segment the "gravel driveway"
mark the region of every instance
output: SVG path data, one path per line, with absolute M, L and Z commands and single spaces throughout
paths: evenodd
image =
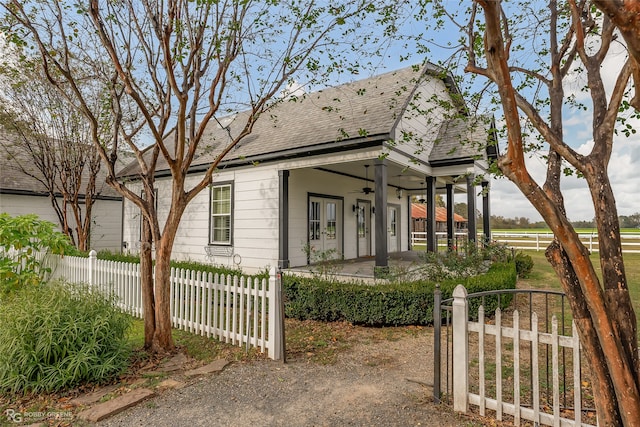
M 357 344 L 348 351 L 340 354 L 335 364 L 322 365 L 301 360 L 290 361 L 286 364 L 267 360 L 231 364 L 219 374 L 199 378 L 183 388 L 164 392 L 159 396 L 100 423 L 99 426 L 356 426 L 440 426 L 481 425 L 476 421 L 452 413 L 449 408 L 431 404 L 431 388 L 423 385 L 432 383 L 432 332 L 428 330 L 414 336 L 406 336 L 394 341 L 383 341 Z

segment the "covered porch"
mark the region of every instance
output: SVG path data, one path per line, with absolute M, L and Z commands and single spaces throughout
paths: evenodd
M 340 160 L 324 157 L 321 164 L 312 164 L 280 171 L 279 175 L 280 201 L 280 224 L 279 267 L 284 270 L 294 267 L 300 271 L 308 269 L 313 260 L 307 257 L 306 267 L 290 259 L 299 257 L 300 225 L 302 219 L 308 224 L 306 239 L 307 248 L 314 245 L 314 222 L 323 222 L 315 219 L 312 209 L 317 198 L 326 198 L 331 205 L 337 199 L 338 221 L 334 230 L 338 237 L 338 257 L 347 259 L 339 267 L 344 275 L 384 276 L 399 265 L 403 266 L 419 260 L 414 250 L 438 251 L 438 230 L 436 226 L 436 196 L 440 194 L 446 202 L 446 235 L 448 248 L 453 250 L 457 240 L 454 207 L 456 202 L 466 202 L 468 219 L 465 238 L 471 243 L 477 241 L 478 194 L 482 194 L 482 239 L 488 241 L 490 236 L 489 219 L 489 183 L 475 178 L 485 171 L 472 162 L 435 168 L 423 164 L 407 167 L 406 162 L 396 162 L 393 155 L 380 160 L 378 152 L 361 154 L 357 158 L 347 159 L 342 154 Z M 423 246 L 413 247 L 411 238 L 413 233 L 411 205 L 414 200 L 425 205 L 426 240 Z M 330 190 L 317 190 L 317 181 L 331 182 Z M 304 182 L 304 177 L 313 171 L 313 182 Z M 399 235 L 397 245 L 389 235 L 395 233 Z M 392 218 L 395 214 L 402 218 Z
M 359 281 L 367 283 L 374 283 L 380 279 L 376 273 L 376 261 L 374 256 L 353 259 L 341 260 L 333 260 L 330 267 L 326 269 L 326 276 L 334 280 L 343 281 Z M 420 264 L 424 262 L 420 255 L 425 253 L 425 250 L 410 250 L 407 251 L 391 253 L 387 260 L 387 264 L 388 274 L 393 275 L 402 272 L 406 273 Z M 295 267 L 282 270 L 285 273 L 306 276 L 322 275 L 321 272 L 322 266 L 315 264 L 305 266 Z

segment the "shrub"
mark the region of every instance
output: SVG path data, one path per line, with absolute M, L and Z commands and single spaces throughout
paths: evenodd
M 344 320 L 352 323 L 376 326 L 425 325 L 433 323 L 433 299 L 435 282 L 423 281 L 370 285 L 359 283 L 339 283 L 323 280 L 317 277 L 309 278 L 294 276 L 284 276 L 283 283 L 286 316 L 302 320 L 335 321 Z M 486 274 L 458 279 L 450 279 L 441 283 L 442 298 L 446 299 L 451 297 L 456 285 L 460 283 L 466 286 L 469 293 L 497 289 L 510 289 L 515 287 L 516 281 L 515 264 L 511 263 L 494 263 Z M 489 298 L 485 300 L 485 310 L 495 310 L 498 302 L 497 298 Z M 501 300 L 503 307 L 510 303 L 510 296 Z
M 39 219 L 36 214 L 32 214 L 13 217 L 6 213 L 0 213 L 0 294 L 6 294 L 16 290 L 23 286 L 38 285 L 50 270 L 43 264 L 42 257 L 36 257 L 37 253 L 74 254 L 78 251 L 72 246 L 67 236 L 60 232 L 56 231 L 53 223 Z
M 500 262 L 506 262 L 512 258 L 510 251 L 505 245 L 494 243 L 478 248 L 474 242 L 467 242 L 461 251 L 428 252 L 420 253 L 420 258 L 424 261 L 412 270 L 411 274 L 415 276 L 417 275 L 427 280 L 436 281 L 441 281 L 456 278 L 465 278 L 475 276 L 486 273 L 491 263 Z
M 533 260 L 531 256 L 523 253 L 519 251 L 515 256 L 515 261 L 516 269 L 518 276 L 524 278 L 528 277 L 531 272 L 533 268 L 534 264 Z
M 131 318 L 117 309 L 112 301 L 84 286 L 69 286 L 59 282 L 40 286 L 26 287 L 6 298 L 0 312 L 0 390 L 15 392 L 51 392 L 74 386 L 83 382 L 101 382 L 116 376 L 126 368 L 131 350 L 125 334 L 131 323 Z
M 219 265 L 215 265 L 194 261 L 171 261 L 170 266 L 176 268 L 180 268 L 197 271 L 215 273 L 227 275 L 243 275 L 241 268 L 232 268 Z M 104 250 L 97 253 L 97 258 L 99 259 L 138 264 L 140 261 L 139 255 L 135 254 L 126 254 L 114 253 L 108 250 Z M 251 277 L 268 277 L 268 269 L 266 271 L 256 275 L 252 275 Z

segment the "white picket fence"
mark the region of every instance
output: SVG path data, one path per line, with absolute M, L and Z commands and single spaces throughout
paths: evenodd
M 538 315 L 532 314 L 530 330 L 520 328 L 520 317 L 518 311 L 514 311 L 511 326 L 504 326 L 501 310 L 496 310 L 494 319 L 489 323 L 485 323 L 485 315 L 483 307 L 479 308 L 477 322 L 469 321 L 469 311 L 466 288 L 458 284 L 453 294 L 452 318 L 453 350 L 452 370 L 453 374 L 453 402 L 454 410 L 460 412 L 468 412 L 470 404 L 477 406 L 481 416 L 485 416 L 487 409 L 495 411 L 496 420 L 502 421 L 505 414 L 512 416 L 514 425 L 519 426 L 524 419 L 538 425 L 567 426 L 592 426 L 582 422 L 582 409 L 580 357 L 580 344 L 574 323 L 571 337 L 558 334 L 558 319 L 553 315 L 551 334 L 538 330 Z M 568 366 L 561 366 L 560 352 L 562 347 L 569 348 L 572 355 L 573 401 L 572 411 L 573 419 L 566 418 L 560 406 L 560 372 Z M 552 405 L 540 405 L 540 344 L 551 346 L 552 373 Z M 526 405 L 521 404 L 521 348 L 526 342 L 530 343 L 530 366 L 532 390 L 532 402 Z M 509 372 L 513 392 L 509 402 L 504 396 L 506 391 L 503 387 L 504 373 L 504 344 L 508 339 L 512 345 L 513 372 Z M 470 333 L 477 333 L 477 342 L 478 384 L 475 384 L 478 394 L 469 392 L 472 375 L 470 364 Z M 490 363 L 495 364 L 495 381 L 491 397 L 487 392 L 486 366 Z M 488 336 L 494 341 L 495 361 L 487 360 L 485 355 L 490 346 L 486 344 Z
M 258 348 L 272 359 L 279 360 L 283 358 L 283 346 L 281 282 L 279 274 L 272 268 L 268 279 L 260 279 L 199 272 L 172 268 L 170 282 L 170 308 L 173 327 L 241 346 Z M 118 307 L 138 318 L 144 317 L 139 264 L 102 260 L 97 259 L 95 251 L 91 251 L 88 258 L 67 256 L 63 257 L 47 255 L 45 262 L 51 269 L 51 278 L 63 278 L 72 283 L 86 283 L 99 289 L 106 294 L 116 296 Z

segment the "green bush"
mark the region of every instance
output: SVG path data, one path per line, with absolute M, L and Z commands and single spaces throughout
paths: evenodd
M 534 266 L 533 260 L 531 256 L 523 253 L 519 251 L 515 256 L 516 269 L 518 276 L 524 278 L 528 277 L 532 270 Z
M 306 278 L 286 275 L 283 279 L 283 289 L 285 301 L 285 316 L 302 320 L 335 321 L 343 320 L 356 324 L 376 326 L 426 325 L 433 323 L 433 299 L 435 286 L 434 282 L 422 281 L 373 285 L 358 283 L 340 283 L 323 280 L 319 278 Z M 486 274 L 470 277 L 448 280 L 441 283 L 442 299 L 450 298 L 457 284 L 464 284 L 469 293 L 498 289 L 511 289 L 515 287 L 516 281 L 515 264 L 511 263 L 494 263 Z M 492 311 L 497 307 L 498 301 L 497 297 L 485 298 L 485 311 Z M 511 297 L 502 297 L 500 302 L 503 307 L 510 303 Z M 472 308 L 477 309 L 478 301 L 472 301 Z
M 131 323 L 131 318 L 117 309 L 113 301 L 83 286 L 72 286 L 58 283 L 23 288 L 4 300 L 0 314 L 0 390 L 14 392 L 51 392 L 74 386 L 84 382 L 101 382 L 117 376 L 128 366 L 130 351 L 126 333 Z
M 0 213 L 0 294 L 7 294 L 22 287 L 31 285 L 35 286 L 39 284 L 50 270 L 46 267 L 36 255 L 38 253 L 48 253 L 74 255 L 77 251 L 71 244 L 67 236 L 55 230 L 55 224 L 40 219 L 34 214 L 13 217 L 6 213 Z

